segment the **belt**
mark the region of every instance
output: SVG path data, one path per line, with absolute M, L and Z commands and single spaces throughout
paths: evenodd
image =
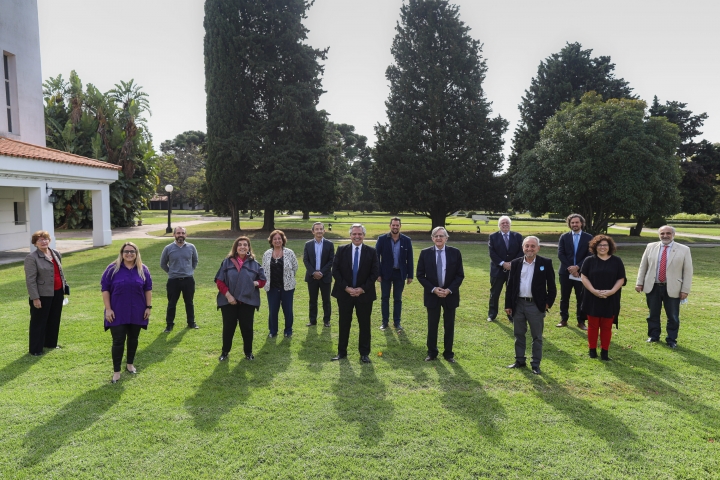
M 172 280 L 182 280 L 194 278 L 191 276 L 189 277 L 173 277 Z
M 533 300 L 533 298 L 531 297 L 519 297 L 519 300 L 523 300 L 527 302 L 532 302 Z
M 667 282 L 655 282 L 656 285 L 667 285 Z

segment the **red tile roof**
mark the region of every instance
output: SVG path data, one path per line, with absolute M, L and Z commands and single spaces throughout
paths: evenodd
M 117 170 L 121 170 L 121 167 L 110 163 L 81 156 L 61 151 L 22 142 L 4 137 L 0 137 L 0 155 L 31 159 L 40 160 L 99 168 L 103 168 Z

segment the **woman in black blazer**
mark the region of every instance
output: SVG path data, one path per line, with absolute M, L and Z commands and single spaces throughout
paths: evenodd
M 50 234 L 46 231 L 36 231 L 31 238 L 31 242 L 37 249 L 25 258 L 24 264 L 30 309 L 29 348 L 29 353 L 34 356 L 39 356 L 43 354 L 43 348 L 60 348 L 57 342 L 64 298 L 66 283 L 62 266 L 60 253 L 50 248 Z

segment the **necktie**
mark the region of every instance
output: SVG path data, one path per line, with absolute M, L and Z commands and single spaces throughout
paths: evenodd
M 579 234 L 575 234 L 574 232 L 573 236 L 574 248 L 574 256 L 573 265 L 577 265 L 577 263 L 576 256 L 578 247 L 579 239 Z
M 438 286 L 442 288 L 444 284 L 443 271 L 443 267 L 442 250 L 437 250 L 437 258 L 436 262 L 437 270 Z
M 667 252 L 668 246 L 666 245 L 663 250 L 660 263 L 658 278 L 659 282 L 664 283 L 666 282 L 666 274 L 667 256 Z
M 353 287 L 356 287 L 357 283 L 357 278 L 359 262 L 359 247 L 356 247 L 353 262 L 353 280 L 352 278 Z
M 507 233 L 503 234 L 504 239 L 506 248 L 506 250 L 509 250 L 509 237 Z

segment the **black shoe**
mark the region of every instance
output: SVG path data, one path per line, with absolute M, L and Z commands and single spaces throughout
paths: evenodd
M 199 326 L 195 323 L 190 323 L 192 324 L 188 324 L 187 328 L 190 329 L 199 329 Z
M 526 363 L 525 363 L 516 362 L 506 367 L 511 369 L 518 368 L 524 368 L 526 367 Z
M 434 361 L 437 357 L 432 356 L 428 355 L 428 356 L 423 360 L 427 362 L 431 361 Z
M 371 363 L 371 361 L 367 355 L 362 355 L 360 358 L 361 362 L 364 363 Z
M 589 349 L 589 357 L 594 359 L 598 357 L 597 353 L 597 349 L 596 348 L 593 348 Z
M 601 360 L 605 361 L 609 361 L 613 360 L 609 357 L 609 354 L 608 350 L 602 349 L 601 350 Z
M 315 322 L 310 322 L 305 325 L 308 327 L 315 326 L 318 324 Z
M 331 358 L 331 361 L 338 361 L 347 357 L 347 355 L 341 355 L 339 354 L 334 357 Z
M 384 331 L 388 329 L 388 325 L 384 324 L 380 326 L 380 330 Z
M 667 341 L 667 345 L 672 349 L 676 349 L 677 347 L 677 343 L 672 341 Z
M 560 328 L 565 327 L 567 327 L 567 322 L 566 320 L 562 320 L 561 322 L 555 325 L 555 326 Z
M 399 325 L 394 328 L 396 328 L 396 332 L 398 333 L 403 332 L 403 327 Z
M 162 332 L 164 333 L 168 333 L 172 332 L 173 328 L 173 326 L 169 326 Z
M 285 333 L 284 336 L 285 337 L 287 338 L 292 337 L 292 333 Z
M 38 352 L 34 353 L 30 353 L 31 356 L 41 356 L 44 354 L 41 352 Z
M 536 375 L 541 375 L 542 372 L 541 371 L 539 366 L 535 367 L 532 367 L 532 373 Z
M 222 352 L 222 353 L 218 360 L 222 362 L 228 359 L 229 353 L 225 352 Z
M 329 322 L 325 322 L 327 323 L 324 323 L 324 327 L 328 327 L 329 328 L 331 326 Z
M 578 321 L 577 328 L 578 328 L 584 331 L 587 331 L 588 329 L 585 323 L 579 322 Z
M 277 334 L 273 334 L 271 332 L 268 336 L 268 338 L 273 338 L 277 337 Z
M 456 363 L 456 361 L 454 357 L 449 357 L 451 358 L 446 358 L 446 361 L 450 363 Z
M 659 339 L 654 339 L 651 337 L 646 340 L 646 343 L 655 343 L 659 342 Z
M 255 359 L 254 355 L 252 353 L 250 354 L 245 356 L 246 359 L 251 361 Z

